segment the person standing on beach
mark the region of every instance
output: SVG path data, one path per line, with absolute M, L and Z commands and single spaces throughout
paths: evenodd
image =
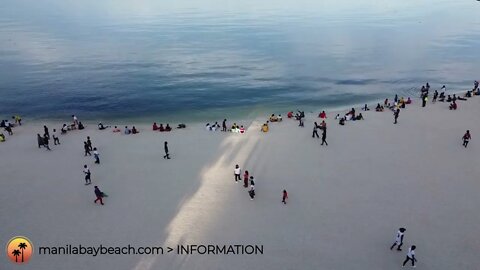
M 170 159 L 169 152 L 168 143 L 166 140 L 164 143 L 164 150 L 165 152 L 164 159 Z
M 435 103 L 438 97 L 438 93 L 439 94 L 437 90 L 435 90 L 434 93 L 432 101 L 432 103 Z
M 99 153 L 96 147 L 93 149 L 93 152 L 95 160 L 95 164 L 100 164 Z
M 399 116 L 400 110 L 398 107 L 394 113 L 394 124 L 397 124 L 397 120 Z
M 87 165 L 84 165 L 84 169 L 83 171 L 85 175 L 85 183 L 86 181 L 85 185 L 87 185 L 91 184 L 91 173 Z
M 89 149 L 89 151 L 92 151 L 93 149 L 91 140 L 89 136 L 87 136 L 87 145 Z
M 42 137 L 41 138 L 40 134 L 37 134 L 37 137 L 38 147 L 41 148 L 41 146 L 44 146 L 44 141 Z
M 104 196 L 103 192 L 100 191 L 97 185 L 96 187 L 95 185 L 94 190 L 96 196 L 96 200 L 94 202 L 96 205 L 97 201 L 100 201 L 101 205 L 105 205 L 104 204 L 102 199 Z
M 467 130 L 465 134 L 464 134 L 462 138 L 463 138 L 463 145 L 466 149 L 467 147 L 467 146 L 471 137 L 469 130 Z
M 319 137 L 318 133 L 317 129 L 318 131 L 318 126 L 317 122 L 314 122 L 313 132 L 312 134 L 312 138 L 315 138 L 315 135 L 318 139 Z
M 403 244 L 404 232 L 407 230 L 404 228 L 399 228 L 399 230 L 398 230 L 395 238 L 395 242 L 393 244 L 390 248 L 391 251 L 395 246 L 397 246 L 397 251 L 401 251 L 402 250 L 401 247 Z
M 20 116 L 18 115 L 14 116 L 12 116 L 12 119 L 14 119 L 16 124 L 20 125 L 19 126 L 23 125 L 21 123 L 22 120 Z
M 89 155 L 90 157 L 91 155 L 90 149 L 86 141 L 84 141 L 84 146 L 85 156 Z
M 286 204 L 286 202 L 288 198 L 288 194 L 286 190 L 285 189 L 283 190 L 282 203 Z
M 48 127 L 45 125 L 44 126 L 44 137 L 46 137 L 50 138 Z
M 251 184 L 250 189 L 248 192 L 251 199 L 252 200 L 254 200 L 255 194 L 256 196 L 255 191 L 255 187 L 256 186 L 252 185 Z
M 49 136 L 46 135 L 48 134 L 45 134 L 43 140 L 44 146 L 48 149 L 46 150 L 51 150 L 49 147 Z
M 422 107 L 425 107 L 428 100 L 428 95 L 426 94 L 424 94 L 422 98 Z
M 324 128 L 322 132 L 322 141 L 321 145 L 327 144 L 325 145 L 328 146 L 328 143 L 326 141 L 326 128 Z
M 248 186 L 249 174 L 248 170 L 245 170 L 244 175 L 244 188 L 247 188 Z
M 78 123 L 78 118 L 74 115 L 72 115 L 73 120 L 73 124 L 75 127 L 78 126 L 79 122 Z
M 237 181 L 241 180 L 240 174 L 241 176 L 241 170 L 238 164 L 235 167 L 234 172 L 235 182 L 239 182 Z
M 415 262 L 418 260 L 415 257 L 415 251 L 416 247 L 417 246 L 413 245 L 409 248 L 406 258 L 402 265 L 403 268 L 407 262 L 410 261 L 412 262 L 412 267 L 415 267 Z
M 222 123 L 222 131 L 225 132 L 227 131 L 227 124 L 226 123 L 227 119 L 224 119 Z
M 58 145 L 56 144 L 60 145 L 59 139 L 57 135 L 56 129 L 53 129 L 53 133 L 52 136 L 54 141 L 54 145 Z

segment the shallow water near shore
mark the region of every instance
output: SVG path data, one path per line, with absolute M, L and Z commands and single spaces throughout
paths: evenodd
M 0 11 L 0 94 L 2 98 L 0 117 L 18 114 L 31 118 L 65 119 L 74 113 L 85 119 L 101 119 L 130 118 L 170 120 L 174 121 L 242 117 L 249 118 L 271 112 L 280 113 L 294 109 L 312 110 L 336 108 L 376 101 L 393 95 L 416 96 L 418 87 L 428 81 L 435 90 L 446 84 L 448 91 L 469 90 L 478 75 L 478 49 L 480 45 L 480 3 L 473 1 L 415 1 L 411 0 L 380 2 L 371 0 L 347 1 L 247 1 L 149 1 L 84 1 L 80 4 L 56 0 L 41 1 L 5 0 Z

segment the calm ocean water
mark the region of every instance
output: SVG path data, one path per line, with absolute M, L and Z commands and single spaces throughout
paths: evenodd
M 38 118 L 67 118 L 74 113 L 85 119 L 101 119 L 126 117 L 164 119 L 236 117 L 301 108 L 308 111 L 372 102 L 397 93 L 414 97 L 415 89 L 428 81 L 435 89 L 446 83 L 451 91 L 471 88 L 474 79 L 480 79 L 480 1 L 391 0 L 385 1 L 363 0 L 317 0 L 235 0 L 135 0 L 74 1 L 64 0 L 2 0 L 0 10 L 0 117 L 15 114 Z

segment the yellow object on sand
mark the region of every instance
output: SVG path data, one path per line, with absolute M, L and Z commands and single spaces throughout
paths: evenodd
M 262 132 L 268 132 L 269 130 L 269 129 L 268 125 L 263 125 L 262 128 Z

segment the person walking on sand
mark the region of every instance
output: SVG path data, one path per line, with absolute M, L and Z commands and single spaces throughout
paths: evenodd
M 38 147 L 41 148 L 41 146 L 44 146 L 44 141 L 42 137 L 41 138 L 40 134 L 37 134 L 37 137 Z
M 412 245 L 409 249 L 407 253 L 406 258 L 402 265 L 403 268 L 407 262 L 410 261 L 411 261 L 413 267 L 415 268 L 415 262 L 417 262 L 417 260 L 415 256 L 415 252 L 416 246 L 414 245 Z
M 95 164 L 100 164 L 99 153 L 96 147 L 93 149 L 93 152 L 95 160 Z
M 469 130 L 467 130 L 465 134 L 464 134 L 462 138 L 463 138 L 463 145 L 466 149 L 467 147 L 467 146 L 471 137 Z
M 398 117 L 399 117 L 400 110 L 398 107 L 396 111 L 395 109 L 394 116 L 394 124 L 397 124 Z
M 58 136 L 56 129 L 53 129 L 52 137 L 54 141 L 54 145 L 58 145 L 56 144 L 60 145 L 59 139 Z
M 312 138 L 315 138 L 315 135 L 318 139 L 319 138 L 318 131 L 318 127 L 319 129 L 317 122 L 314 122 L 313 132 L 312 134 Z
M 248 170 L 245 170 L 244 175 L 244 188 L 247 188 L 248 186 L 249 174 Z
M 225 132 L 227 131 L 227 124 L 226 123 L 227 119 L 224 119 L 222 123 L 222 131 Z
M 250 185 L 253 186 L 255 185 L 254 177 L 252 176 L 250 176 Z
M 401 251 L 402 250 L 401 247 L 403 244 L 404 232 L 405 234 L 406 229 L 404 228 L 399 228 L 399 230 L 398 230 L 395 238 L 395 242 L 393 244 L 390 248 L 390 250 L 393 250 L 394 247 L 397 246 L 397 251 Z
M 89 155 L 90 157 L 91 155 L 90 149 L 86 141 L 84 141 L 84 146 L 85 156 Z
M 235 167 L 234 172 L 235 182 L 239 182 L 237 181 L 241 180 L 241 170 L 238 164 Z
M 104 205 L 103 200 L 102 198 L 104 197 L 104 193 L 99 190 L 98 186 L 95 186 L 94 189 L 94 193 L 95 191 L 96 198 L 94 202 L 96 205 L 97 201 L 100 201 L 101 205 Z
M 47 149 L 47 150 L 51 151 L 51 149 L 49 147 L 49 136 L 46 135 L 48 134 L 45 134 L 43 140 L 44 145 Z
M 256 186 L 252 185 L 251 184 L 250 189 L 248 192 L 251 200 L 254 200 L 255 194 L 256 196 L 255 191 L 255 187 Z
M 91 173 L 87 165 L 84 165 L 84 169 L 83 171 L 85 175 L 85 183 L 86 181 L 85 185 L 87 185 L 91 184 Z
M 48 137 L 49 138 L 50 137 L 48 128 L 45 124 L 44 127 L 44 137 Z
M 91 140 L 89 136 L 87 136 L 87 145 L 89 149 L 89 151 L 92 151 L 93 149 Z
M 164 150 L 165 152 L 164 159 L 170 159 L 169 152 L 168 143 L 166 140 L 164 143 Z
M 321 145 L 327 144 L 325 145 L 328 146 L 328 143 L 326 141 L 326 129 L 323 129 L 322 136 L 322 141 Z
M 283 192 L 282 201 L 283 204 L 286 204 L 288 198 L 288 194 L 286 190 L 284 188 Z

